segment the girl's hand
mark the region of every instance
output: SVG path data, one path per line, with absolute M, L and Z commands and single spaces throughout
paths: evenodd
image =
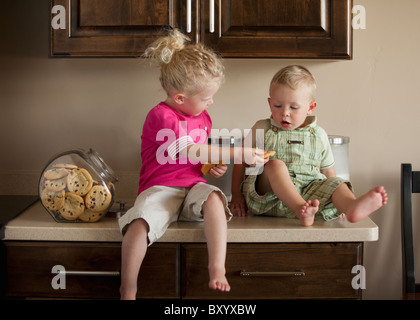
M 244 196 L 243 197 L 242 193 L 234 193 L 233 195 L 232 193 L 232 198 L 230 204 L 229 203 L 229 208 L 231 211 L 233 215 L 242 216 L 246 216 L 247 210 L 247 208 Z
M 227 165 L 223 164 L 218 164 L 218 165 L 210 169 L 209 173 L 214 177 L 217 178 L 219 178 L 225 174 L 228 168 Z

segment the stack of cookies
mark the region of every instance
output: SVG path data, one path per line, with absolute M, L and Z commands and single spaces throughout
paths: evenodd
M 56 219 L 61 220 L 65 219 L 71 221 L 95 222 L 102 218 L 106 213 L 112 202 L 112 195 L 110 190 L 113 190 L 113 185 L 106 186 L 94 181 L 90 173 L 85 169 L 72 164 L 53 164 L 49 169 L 45 170 L 41 178 L 40 185 L 40 197 L 43 205 Z

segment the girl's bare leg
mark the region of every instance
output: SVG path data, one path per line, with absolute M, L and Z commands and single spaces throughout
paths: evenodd
M 123 237 L 122 246 L 121 278 L 120 294 L 121 300 L 136 300 L 137 284 L 137 280 L 140 268 L 147 250 L 148 242 L 148 225 L 146 221 L 142 219 L 136 219 L 128 227 L 127 231 Z
M 212 192 L 204 203 L 202 207 L 204 219 L 204 230 L 207 242 L 209 262 L 208 266 L 210 279 L 209 286 L 211 289 L 229 292 L 230 290 L 230 286 L 225 276 L 225 265 L 227 241 L 227 224 L 224 206 L 220 195 L 216 192 Z
M 345 213 L 348 221 L 353 222 L 357 222 L 363 219 L 386 204 L 388 199 L 387 193 L 384 187 L 382 186 L 377 187 L 371 190 L 362 196 L 357 199 L 348 187 L 347 184 L 344 183 L 338 187 L 332 196 L 332 201 L 335 207 L 341 212 Z
M 309 201 L 305 201 L 299 193 L 290 178 L 288 169 L 284 162 L 280 160 L 270 160 L 265 166 L 262 174 L 257 178 L 257 192 L 262 195 L 268 192 L 274 192 L 279 199 L 288 207 L 291 209 L 300 220 L 303 226 L 309 226 L 313 224 L 315 215 L 319 208 L 319 200 Z

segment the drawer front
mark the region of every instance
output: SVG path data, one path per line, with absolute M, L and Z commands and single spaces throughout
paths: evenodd
M 73 243 L 67 242 L 59 243 L 37 242 L 6 242 L 7 270 L 7 295 L 12 296 L 67 297 L 96 298 L 119 298 L 120 277 L 119 273 L 121 262 L 121 243 Z M 179 244 L 155 244 L 149 248 L 141 268 L 138 281 L 138 298 L 154 297 L 171 298 L 179 298 Z M 57 265 L 63 266 L 67 273 L 63 282 L 56 271 L 52 272 L 52 268 Z
M 228 244 L 226 263 L 226 275 L 232 290 L 228 293 L 222 293 L 207 289 L 209 280 L 207 266 L 208 261 L 206 245 L 197 244 L 183 245 L 182 254 L 183 272 L 182 276 L 183 298 L 222 299 L 295 299 L 315 298 L 324 299 L 334 298 L 361 299 L 361 290 L 354 290 L 351 285 L 354 275 L 350 272 L 354 266 L 362 264 L 362 257 L 363 243 L 318 244 L 313 243 L 309 244 Z

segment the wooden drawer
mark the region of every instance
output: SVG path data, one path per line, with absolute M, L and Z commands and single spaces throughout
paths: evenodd
M 69 298 L 73 297 L 84 298 L 119 298 L 120 277 L 119 273 L 121 262 L 121 244 L 117 243 L 65 242 L 61 243 L 57 242 L 52 243 L 46 242 L 11 242 L 5 242 L 7 261 L 7 295 L 12 296 L 53 297 Z M 179 298 L 179 244 L 153 244 L 148 250 L 142 266 L 138 281 L 139 288 L 138 293 L 138 298 Z M 56 265 L 62 265 L 66 271 L 83 271 L 83 275 L 74 275 L 66 274 L 65 283 L 65 289 L 54 289 L 51 282 L 58 273 L 52 273 L 52 268 Z M 93 275 L 88 272 L 98 272 L 102 275 Z
M 207 250 L 205 245 L 197 244 L 186 244 L 182 246 L 182 262 L 183 266 L 182 277 L 182 297 L 188 299 L 210 299 L 286 299 L 314 298 L 325 299 L 334 298 L 361 299 L 361 290 L 353 290 L 351 283 L 355 274 L 351 273 L 353 266 L 362 264 L 363 243 L 340 243 L 336 244 L 318 243 L 310 244 L 229 244 L 226 262 L 227 278 L 231 286 L 231 291 L 227 293 L 221 293 L 208 289 Z

